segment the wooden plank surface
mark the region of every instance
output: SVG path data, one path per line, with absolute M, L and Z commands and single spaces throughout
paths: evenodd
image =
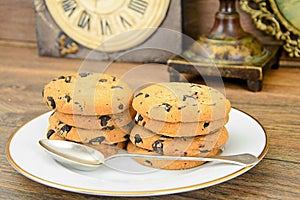
M 300 119 L 299 115 L 300 111 L 300 69 L 292 68 L 281 68 L 269 71 L 265 77 L 263 91 L 255 93 L 247 91 L 245 81 L 225 79 L 226 96 L 231 100 L 233 107 L 243 110 L 257 119 L 265 128 L 270 138 L 269 152 L 259 164 L 248 172 L 232 180 L 205 189 L 159 197 L 152 197 L 147 199 L 172 199 L 176 200 L 189 199 L 299 199 L 300 193 L 299 187 L 300 183 L 300 148 L 299 141 Z M 41 93 L 43 85 L 57 76 L 82 69 L 84 65 L 81 60 L 62 59 L 43 57 L 37 57 L 37 48 L 19 48 L 0 45 L 0 147 L 2 151 L 0 158 L 1 165 L 0 172 L 0 199 L 93 199 L 118 199 L 107 197 L 98 197 L 67 192 L 45 186 L 30 180 L 21 175 L 9 165 L 4 151 L 7 140 L 12 133 L 25 122 L 49 110 L 42 102 Z M 144 72 L 150 77 L 157 77 L 154 81 L 168 79 L 168 74 L 165 66 L 149 66 L 144 70 L 138 71 L 139 64 L 133 64 L 115 63 L 109 68 L 109 72 L 118 75 L 131 72 L 137 70 L 137 75 L 134 81 L 138 82 L 145 78 Z M 95 68 L 108 63 L 92 62 L 87 65 Z M 135 200 L 144 198 L 131 198 Z

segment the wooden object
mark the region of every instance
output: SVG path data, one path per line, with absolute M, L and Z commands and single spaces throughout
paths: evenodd
M 278 58 L 279 47 L 271 47 L 267 48 L 262 45 L 258 39 L 243 30 L 240 24 L 239 15 L 236 10 L 236 0 L 220 0 L 219 11 L 216 13 L 214 25 L 209 34 L 201 36 L 187 49 L 183 52 L 184 59 L 179 59 L 179 57 L 172 58 L 168 62 L 170 74 L 170 79 L 174 81 L 178 81 L 175 71 L 178 73 L 193 73 L 193 70 L 188 70 L 184 68 L 190 68 L 194 66 L 198 69 L 202 76 L 210 76 L 216 74 L 211 74 L 208 70 L 200 69 L 216 65 L 221 71 L 220 75 L 226 77 L 246 79 L 248 82 L 248 89 L 252 91 L 260 91 L 262 88 L 262 82 L 265 71 L 274 65 L 278 66 Z
M 299 177 L 300 165 L 299 127 L 300 121 L 299 115 L 300 111 L 300 87 L 299 76 L 300 70 L 296 68 L 280 68 L 276 70 L 270 70 L 264 80 L 264 91 L 257 93 L 246 91 L 243 84 L 237 84 L 240 80 L 236 79 L 225 82 L 226 95 L 230 100 L 233 107 L 243 110 L 257 119 L 264 127 L 269 136 L 269 150 L 265 158 L 256 166 L 245 174 L 226 182 L 211 187 L 184 193 L 155 197 L 144 198 L 147 199 L 161 200 L 203 199 L 298 199 L 300 195 L 299 187 L 300 181 Z M 7 161 L 4 151 L 6 143 L 9 137 L 15 130 L 26 122 L 48 111 L 48 107 L 42 102 L 41 94 L 44 84 L 56 77 L 64 74 L 76 72 L 82 63 L 81 59 L 72 59 L 41 57 L 37 56 L 37 48 L 14 47 L 0 44 L 0 85 L 1 89 L 0 102 L 0 147 L 2 151 L 0 158 L 1 165 L 0 172 L 0 199 L 36 200 L 41 199 L 71 199 L 76 200 L 87 199 L 91 200 L 108 199 L 121 199 L 114 197 L 100 197 L 68 192 L 49 187 L 33 181 L 18 173 Z M 110 70 L 110 74 L 121 75 L 132 70 L 138 64 L 114 63 Z M 167 70 L 157 70 L 153 66 L 148 72 L 150 77 L 170 78 Z M 145 79 L 141 71 L 134 81 L 139 81 Z M 102 64 L 95 61 L 95 65 Z M 135 200 L 142 198 L 129 198 Z M 26 148 L 24 145 L 19 148 Z
M 203 63 L 195 62 L 187 60 L 178 56 L 173 58 L 168 61 L 168 70 L 170 74 L 170 81 L 180 81 L 180 73 L 191 74 L 205 76 L 219 76 L 227 78 L 237 78 L 242 79 L 247 81 L 247 86 L 250 91 L 256 92 L 261 90 L 263 85 L 263 79 L 267 70 L 272 69 L 270 68 L 276 69 L 278 68 L 279 48 L 278 46 L 268 46 L 267 49 L 271 52 L 270 56 L 262 62 L 259 66 L 251 65 L 243 65 L 225 64 Z
M 131 62 L 165 62 L 175 52 L 180 52 L 182 44 L 180 34 L 176 34 L 166 33 L 167 31 L 172 32 L 181 33 L 181 1 L 175 1 L 165 0 L 161 2 L 157 1 L 139 0 L 128 0 L 120 1 L 116 0 L 106 1 L 96 1 L 70 0 L 59 1 L 45 0 L 35 0 L 37 37 L 39 50 L 39 55 L 62 57 L 82 58 L 111 61 L 115 60 Z M 169 35 L 168 40 L 169 44 L 164 40 L 164 35 Z

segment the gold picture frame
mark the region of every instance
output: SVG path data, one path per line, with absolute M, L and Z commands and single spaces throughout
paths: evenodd
M 282 0 L 240 0 L 240 8 L 247 13 L 250 14 L 253 21 L 256 26 L 256 28 L 263 31 L 269 35 L 274 36 L 278 40 L 283 41 L 283 47 L 290 57 L 295 57 L 300 58 L 300 12 L 299 14 L 300 7 L 300 0 L 288 0 L 290 1 Z

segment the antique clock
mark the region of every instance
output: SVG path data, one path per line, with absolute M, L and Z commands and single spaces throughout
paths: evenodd
M 93 58 L 101 60 L 112 60 L 126 53 L 144 45 L 146 49 L 148 44 L 157 43 L 158 40 L 163 40 L 160 35 L 156 35 L 158 28 L 166 28 L 181 32 L 181 5 L 180 1 L 168 0 L 35 0 L 37 31 L 39 51 L 40 55 L 74 57 L 85 58 L 90 51 L 97 51 Z M 123 60 L 127 61 L 148 62 L 154 59 L 162 62 L 166 61 L 169 55 L 164 55 L 160 52 L 153 50 L 148 57 L 142 53 L 137 52 L 133 55 L 128 56 L 124 56 Z M 177 48 L 181 48 L 181 41 L 177 39 Z

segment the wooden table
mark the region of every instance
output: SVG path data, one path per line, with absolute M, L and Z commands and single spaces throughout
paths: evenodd
M 260 121 L 269 135 L 270 140 L 269 151 L 265 158 L 256 166 L 248 172 L 232 180 L 204 189 L 189 192 L 150 198 L 148 199 L 210 199 L 242 199 L 246 198 L 251 199 L 299 199 L 300 195 L 300 113 L 300 68 L 281 68 L 269 71 L 266 75 L 262 92 L 253 93 L 247 90 L 245 82 L 237 80 L 225 80 L 226 94 L 232 103 L 233 107 L 243 110 Z M 81 60 L 74 60 L 42 57 L 38 57 L 36 47 L 26 47 L 0 45 L 0 144 L 2 151 L 0 158 L 1 163 L 0 174 L 0 199 L 109 199 L 115 199 L 108 197 L 98 197 L 68 192 L 56 189 L 36 183 L 21 175 L 11 167 L 6 158 L 5 151 L 6 142 L 11 134 L 19 127 L 26 122 L 49 110 L 42 102 L 41 94 L 43 85 L 57 76 L 78 70 L 82 62 Z M 115 64 L 110 69 L 110 73 L 123 74 L 138 64 Z M 148 67 L 149 73 L 153 73 L 160 78 L 168 78 L 167 68 L 158 72 Z M 137 81 L 146 77 L 140 76 Z

